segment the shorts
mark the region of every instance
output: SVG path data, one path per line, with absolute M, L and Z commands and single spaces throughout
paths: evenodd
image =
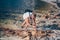
M 25 19 L 31 16 L 33 14 L 31 12 L 27 12 L 23 14 L 23 19 Z

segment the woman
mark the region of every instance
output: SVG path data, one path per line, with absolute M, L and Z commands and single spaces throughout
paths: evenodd
M 27 9 L 26 11 L 25 9 L 25 13 L 23 15 L 24 22 L 22 23 L 22 27 L 25 25 L 27 27 L 31 25 L 33 25 L 34 28 L 36 26 L 35 17 L 36 19 L 36 14 L 33 14 L 35 13 L 31 10 Z

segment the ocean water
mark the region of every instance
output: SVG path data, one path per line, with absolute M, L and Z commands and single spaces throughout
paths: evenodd
M 29 9 L 33 10 L 34 9 L 38 9 L 45 6 L 46 5 L 45 2 L 34 0 L 0 0 L 0 19 L 3 18 L 4 19 L 6 17 L 10 18 L 11 16 L 11 14 L 16 13 L 17 14 L 24 13 L 25 9 Z
M 0 13 L 8 12 L 6 13 L 11 12 L 22 12 L 23 13 L 25 9 L 32 9 L 30 10 L 38 9 L 47 5 L 47 3 L 43 1 L 38 0 L 40 1 L 34 0 L 0 0 Z

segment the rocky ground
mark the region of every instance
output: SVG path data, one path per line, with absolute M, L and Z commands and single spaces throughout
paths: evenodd
M 0 32 L 1 35 L 0 36 L 1 38 L 0 39 L 3 40 L 49 40 L 60 39 L 60 30 L 45 30 L 33 31 L 35 30 L 31 31 L 25 31 L 17 30 L 5 29 L 0 29 L 1 34 Z
M 36 22 L 37 28 L 38 30 L 20 30 L 22 22 L 23 22 L 22 15 L 23 14 L 17 14 L 17 17 L 13 18 L 15 19 L 10 20 L 10 18 L 7 22 L 6 20 L 5 23 L 0 23 L 0 39 L 3 40 L 54 40 L 55 38 L 59 38 L 60 36 L 60 16 L 52 15 L 50 14 L 48 15 L 37 13 L 36 16 L 37 14 L 36 18 Z M 48 18 L 45 17 L 48 16 Z M 14 15 L 16 14 L 11 14 Z M 31 25 L 31 27 L 32 27 L 32 26 Z M 40 29 L 38 29 L 38 28 L 39 28 Z

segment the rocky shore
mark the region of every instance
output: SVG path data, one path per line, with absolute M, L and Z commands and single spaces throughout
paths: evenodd
M 55 40 L 60 38 L 60 14 L 58 13 L 58 10 L 54 11 L 54 13 L 50 13 L 46 11 L 42 11 L 42 12 L 39 11 L 39 12 L 36 11 L 36 30 L 33 30 L 32 26 L 28 27 L 27 29 L 23 29 L 21 27 L 22 22 L 24 21 L 22 17 L 22 14 L 14 14 L 12 13 L 11 16 L 8 15 L 7 16 L 10 16 L 5 18 L 5 19 L 2 19 L 0 20 L 0 40 Z M 28 28 L 30 28 L 29 30 Z M 54 9 L 55 10 L 55 9 Z M 32 29 L 31 28 L 32 28 Z

